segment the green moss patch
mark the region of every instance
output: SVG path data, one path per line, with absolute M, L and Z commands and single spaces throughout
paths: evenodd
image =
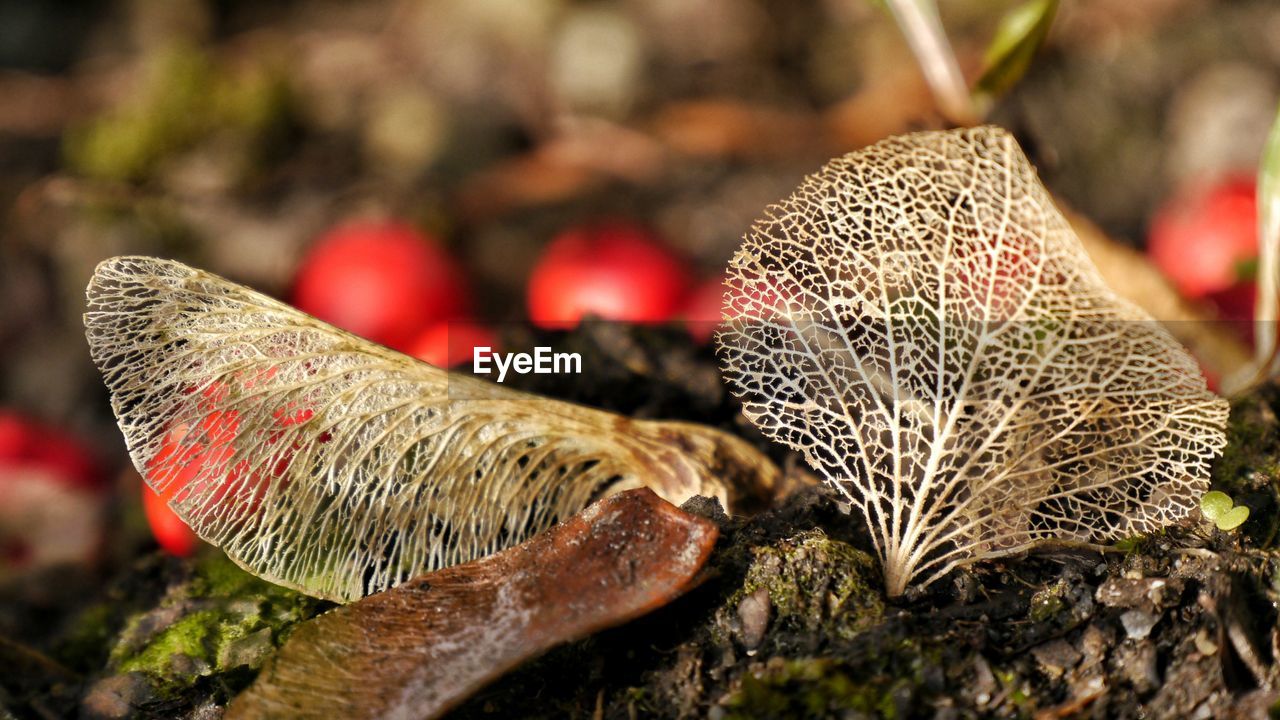
M 906 679 L 859 680 L 837 662 L 826 658 L 783 659 L 774 657 L 759 671 L 745 676 L 739 688 L 722 705 L 727 719 L 744 720 L 751 718 L 812 717 L 827 717 L 837 713 L 858 712 L 881 718 L 894 718 L 900 716 L 901 699 L 910 689 L 910 681 Z
M 879 572 L 872 557 L 846 543 L 830 538 L 820 530 L 810 530 L 766 547 L 756 548 L 742 588 L 730 598 L 725 610 L 735 611 L 744 598 L 752 595 L 762 588 L 766 589 L 772 610 L 771 624 L 788 631 L 810 633 L 822 631 L 830 637 L 846 640 L 881 620 L 884 609 L 882 594 L 875 584 Z
M 292 101 L 283 70 L 261 59 L 235 68 L 199 49 L 175 44 L 147 57 L 140 86 L 123 103 L 71 130 L 66 136 L 64 149 L 68 165 L 79 174 L 99 179 L 119 181 L 144 181 L 150 179 L 167 159 L 211 138 L 224 138 L 223 146 L 237 149 L 245 173 L 292 124 Z
M 222 554 L 212 554 L 198 561 L 189 580 L 174 586 L 156 608 L 130 617 L 111 652 L 110 666 L 117 673 L 140 672 L 152 678 L 160 689 L 178 689 L 199 678 L 242 668 L 257 669 L 285 638 L 294 623 L 316 614 L 323 606 L 322 601 L 267 583 L 243 571 Z

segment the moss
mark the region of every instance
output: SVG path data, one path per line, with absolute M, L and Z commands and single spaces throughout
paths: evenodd
M 209 554 L 196 562 L 189 580 L 171 588 L 159 607 L 131 617 L 112 651 L 110 666 L 117 672 L 141 672 L 153 679 L 160 690 L 174 691 L 188 685 L 200 677 L 215 675 L 247 666 L 255 671 L 272 649 L 282 643 L 294 623 L 313 615 L 325 605 L 320 601 L 271 584 L 250 575 L 221 554 Z
M 212 666 L 210 659 L 210 637 L 218 626 L 221 619 L 216 611 L 209 610 L 191 613 L 153 637 L 143 650 L 120 662 L 118 669 L 121 673 L 139 671 L 170 680 L 191 680 L 198 675 L 207 674 Z
M 878 578 L 875 561 L 867 554 L 843 542 L 829 538 L 820 530 L 811 530 L 766 547 L 756 548 L 742 588 L 730 598 L 724 609 L 734 613 L 743 598 L 765 587 L 773 610 L 772 625 L 794 632 L 812 633 L 821 631 L 832 637 L 846 640 L 879 621 L 883 617 L 884 606 L 881 593 L 869 578 Z
M 194 47 L 176 44 L 148 56 L 137 91 L 124 102 L 68 132 L 63 150 L 70 168 L 87 176 L 114 181 L 143 181 L 149 179 L 166 159 L 212 137 L 231 137 L 236 141 L 226 145 L 242 152 L 241 164 L 246 172 L 257 158 L 279 146 L 281 131 L 292 124 L 292 102 L 284 74 L 272 63 L 258 62 L 234 69 Z
M 1070 589 L 1070 585 L 1061 580 L 1036 592 L 1031 598 L 1028 613 L 1028 618 L 1034 622 L 1046 622 L 1055 618 L 1064 610 L 1068 608 L 1068 604 L 1064 598 L 1065 593 Z
M 247 572 L 221 553 L 211 553 L 200 557 L 195 563 L 195 573 L 190 582 L 189 592 L 197 596 L 230 598 L 239 597 L 249 593 L 263 593 L 271 595 L 290 595 L 296 593 L 266 582 Z
M 130 101 L 73 130 L 67 137 L 66 153 L 69 165 L 88 176 L 117 180 L 137 180 L 148 174 L 163 157 L 188 145 L 199 136 L 210 117 L 206 111 L 212 75 L 212 66 L 208 56 L 191 48 L 175 46 L 148 59 L 141 86 Z
M 1212 474 L 1212 489 L 1224 492 L 1233 498 L 1236 504 L 1250 507 L 1250 517 L 1241 528 L 1243 534 L 1253 545 L 1270 548 L 1280 534 L 1280 438 L 1276 432 L 1277 423 L 1275 409 L 1277 394 L 1275 388 L 1265 388 L 1233 403 L 1227 433 L 1227 445 L 1222 455 L 1214 464 Z
M 1261 393 L 1248 396 L 1237 401 L 1232 406 L 1227 435 L 1227 445 L 1221 457 L 1213 464 L 1213 486 L 1233 496 L 1252 489 L 1255 472 L 1273 477 L 1280 476 L 1280 459 L 1274 429 L 1276 424 L 1275 415 L 1268 401 L 1269 394 Z
M 1029 703 L 1030 697 L 1027 692 L 1028 686 L 1017 673 L 1012 670 L 993 668 L 993 674 L 1002 687 L 1010 702 L 1015 706 L 1021 708 Z
M 648 709 L 655 702 L 651 692 L 645 688 L 641 687 L 628 687 L 622 691 L 623 701 L 627 708 L 628 715 L 631 717 L 638 717 L 642 709 Z
M 854 711 L 889 719 L 902 715 L 901 699 L 911 691 L 912 681 L 905 678 L 880 678 L 869 681 L 857 679 L 836 661 L 826 658 L 781 659 L 775 658 L 765 665 L 763 671 L 745 676 L 739 688 L 726 699 L 722 706 L 727 711 L 724 717 L 734 719 L 793 717 L 824 717 L 839 711 Z

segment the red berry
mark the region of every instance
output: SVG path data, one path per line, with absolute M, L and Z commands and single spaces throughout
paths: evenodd
M 147 480 L 168 500 L 182 501 L 194 494 L 212 504 L 222 502 L 226 494 L 229 478 L 244 472 L 243 461 L 229 469 L 228 464 L 235 453 L 234 442 L 239 431 L 240 417 L 236 411 L 212 411 L 193 426 L 184 423 L 173 426 L 168 431 L 158 452 L 147 464 Z
M 1198 299 L 1229 291 L 1252 278 L 1251 266 L 1258 258 L 1257 201 L 1256 181 L 1251 178 L 1240 178 L 1180 193 L 1165 204 L 1152 220 L 1146 249 L 1153 262 L 1187 298 Z
M 457 264 L 443 249 L 407 224 L 391 222 L 377 223 L 357 223 L 341 226 L 320 238 L 304 259 L 298 271 L 292 301 L 300 309 L 344 329 L 396 349 L 405 350 L 419 332 L 429 323 L 458 318 L 468 311 L 468 287 Z
M 1206 297 L 1216 307 L 1218 316 L 1223 320 L 1236 321 L 1231 323 L 1247 340 L 1252 338 L 1252 325 L 1256 304 L 1257 285 L 1255 280 L 1251 278 L 1242 281 L 1227 289 L 1210 293 Z
M 103 479 L 100 468 L 96 460 L 80 442 L 70 437 L 54 431 L 49 431 L 40 438 L 31 456 L 36 463 L 54 470 L 62 477 L 74 484 L 85 489 L 96 489 L 100 487 Z
M 199 540 L 195 533 L 170 509 L 167 499 L 145 484 L 141 488 L 144 512 L 153 535 L 160 546 L 167 553 L 180 557 L 192 556 L 198 546 Z
M 51 476 L 71 486 L 87 489 L 98 489 L 102 484 L 103 478 L 100 466 L 92 454 L 79 441 L 56 428 L 43 425 L 15 413 L 0 411 L 0 465 L 39 467 L 53 471 Z
M 35 427 L 31 422 L 13 413 L 0 411 L 0 461 L 26 460 L 29 450 L 35 439 Z
M 100 544 L 104 498 L 101 469 L 88 450 L 75 439 L 56 428 L 45 426 L 16 413 L 0 411 L 0 581 L 10 574 L 62 563 L 82 564 L 92 561 Z
M 411 346 L 409 354 L 437 367 L 450 368 L 472 362 L 477 347 L 486 347 L 497 350 L 496 337 L 490 329 L 476 323 L 460 321 L 459 322 L 439 323 L 428 328 L 421 333 Z
M 547 247 L 533 269 L 528 286 L 527 299 L 530 318 L 539 328 L 566 329 L 577 325 L 584 316 L 631 322 L 663 322 L 671 319 L 679 310 L 690 283 L 683 264 L 648 232 L 633 225 L 608 223 L 570 229 L 557 236 Z
M 698 344 L 704 344 L 710 341 L 721 322 L 724 306 L 724 296 L 727 288 L 722 276 L 703 282 L 690 293 L 686 301 L 682 315 L 685 320 L 689 334 Z

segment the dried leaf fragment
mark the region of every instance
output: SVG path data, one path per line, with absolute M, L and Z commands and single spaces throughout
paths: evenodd
M 257 681 L 228 707 L 227 720 L 277 717 L 306 718 L 437 717 L 506 671 L 554 646 L 625 622 L 664 605 L 688 589 L 713 548 L 718 532 L 713 523 L 681 511 L 644 488 L 602 499 L 561 524 L 516 547 L 473 562 L 441 570 L 341 608 L 299 626 Z
M 135 467 L 193 529 L 251 572 L 282 585 L 336 601 L 349 601 L 436 569 L 472 560 L 518 544 L 607 494 L 646 486 L 677 504 L 698 493 L 722 499 L 771 487 L 778 471 L 763 455 L 741 440 L 710 428 L 686 423 L 642 421 L 514 391 L 470 377 L 454 375 L 346 333 L 254 291 L 180 263 L 144 257 L 119 257 L 102 262 L 89 285 L 85 324 L 92 357 L 102 373 Z
M 731 264 L 726 316 L 739 319 L 718 336 L 724 370 L 751 420 L 771 437 L 797 450 L 864 514 L 884 567 L 888 592 L 897 596 L 922 577 L 926 584 L 965 562 L 1019 552 L 1046 540 L 1104 541 L 1157 529 L 1187 516 L 1207 486 L 1209 463 L 1225 444 L 1226 402 L 1208 391 L 1193 359 L 1161 325 L 1107 287 L 1012 137 L 1001 129 L 985 128 L 898 136 L 831 162 L 755 223 Z

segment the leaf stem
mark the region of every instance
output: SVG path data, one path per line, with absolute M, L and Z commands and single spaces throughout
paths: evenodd
M 978 123 L 978 115 L 952 47 L 942 26 L 936 3 L 932 0 L 886 0 L 886 4 L 905 37 L 922 70 L 941 113 L 950 121 L 960 126 L 971 126 Z

